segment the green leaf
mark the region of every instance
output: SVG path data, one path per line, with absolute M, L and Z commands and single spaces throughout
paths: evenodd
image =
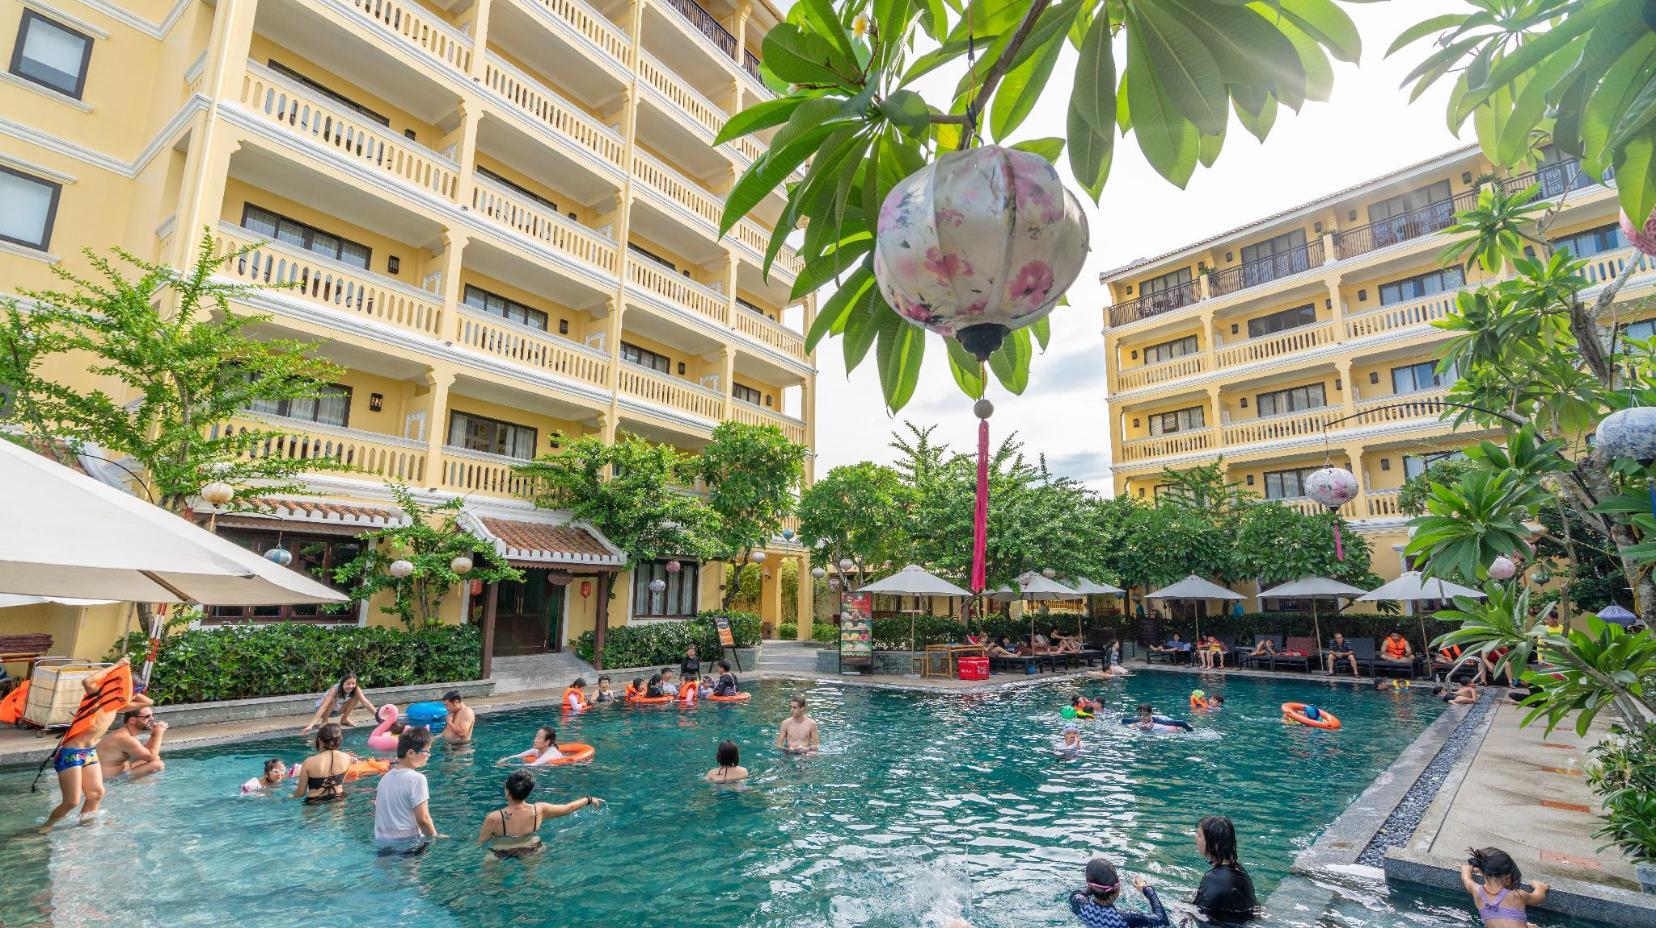
M 1031 339 L 1028 329 L 1019 329 L 1011 332 L 989 359 L 989 367 L 1003 387 L 1013 394 L 1021 395 L 1028 385 L 1030 364 L 1032 357 Z
M 785 148 L 772 147 L 746 170 L 728 195 L 720 224 L 720 235 L 724 234 L 790 175 L 802 163 L 815 152 L 820 142 L 836 131 L 836 124 L 820 125 L 793 141 Z
M 720 131 L 712 144 L 717 146 L 743 135 L 785 123 L 795 110 L 809 98 L 801 96 L 786 96 L 763 101 L 747 108 L 731 117 Z
M 1273 126 L 1278 110 L 1276 97 L 1267 95 L 1257 113 L 1252 112 L 1243 105 L 1239 99 L 1232 101 L 1236 104 L 1234 109 L 1239 120 L 1246 129 L 1260 141 L 1264 141 Z
M 1613 160 L 1621 208 L 1630 216 L 1649 216 L 1656 211 L 1656 138 L 1647 133 L 1629 140 L 1615 155 Z
M 849 316 L 856 303 L 865 296 L 869 288 L 876 286 L 872 269 L 865 264 L 854 270 L 834 293 L 821 306 L 806 335 L 805 346 L 807 353 L 814 352 L 822 339 L 830 334 L 843 333 Z
M 1304 104 L 1306 75 L 1293 44 L 1274 23 L 1253 9 L 1215 5 L 1199 0 L 1170 0 L 1172 7 L 1207 46 L 1218 64 L 1221 75 L 1235 95 L 1237 85 L 1254 85 L 1262 92 L 1269 92 L 1296 110 Z
M 1512 101 L 1512 108 L 1498 137 L 1495 148 L 1494 164 L 1514 165 L 1522 160 L 1532 146 L 1533 134 L 1546 114 L 1550 97 L 1563 79 L 1575 66 L 1586 39 L 1582 38 L 1546 60 L 1525 80 Z M 1518 87 L 1521 82 L 1514 82 L 1514 87 Z
M 1036 154 L 1051 163 L 1055 163 L 1064 150 L 1065 146 L 1065 139 L 1056 137 L 1044 137 L 1042 138 L 1030 139 L 1010 145 L 1012 149 Z
M 859 230 L 840 240 L 836 248 L 818 259 L 810 261 L 799 275 L 792 289 L 790 299 L 800 299 L 819 288 L 851 266 L 854 261 L 871 251 L 875 241 L 875 237 Z
M 984 382 L 981 363 L 953 338 L 944 338 L 950 370 L 957 385 L 966 395 L 974 398 L 983 396 Z
M 766 34 L 762 46 L 765 65 L 779 78 L 794 84 L 813 85 L 821 84 L 847 86 L 848 77 L 858 70 L 851 56 L 842 54 L 823 36 L 806 31 L 791 23 L 781 23 Z
M 1361 57 L 1361 40 L 1355 25 L 1345 12 L 1328 0 L 1274 0 L 1275 6 L 1280 12 L 1328 49 L 1340 60 L 1355 64 Z
M 1217 135 L 1202 135 L 1199 139 L 1198 159 L 1200 164 L 1205 167 L 1212 167 L 1220 153 L 1224 143 L 1225 132 L 1221 130 Z
M 1277 23 L 1278 31 L 1292 43 L 1306 76 L 1305 87 L 1305 99 L 1327 101 L 1332 91 L 1334 77 L 1332 67 L 1320 45 L 1291 21 L 1284 20 Z
M 1157 171 L 1176 186 L 1183 188 L 1194 171 L 1199 147 L 1198 130 L 1162 92 L 1162 88 L 1151 72 L 1149 55 L 1136 31 L 1130 31 L 1128 38 L 1128 62 L 1123 81 L 1126 88 L 1134 133 L 1145 156 Z
M 876 354 L 880 370 L 880 378 L 886 404 L 893 411 L 901 409 L 911 399 L 916 387 L 924 353 L 924 330 L 905 321 L 886 306 L 881 321 Z
M 894 316 L 885 303 L 876 286 L 865 291 L 855 300 L 846 316 L 842 346 L 847 371 L 854 369 L 858 366 L 874 343 L 882 316 Z
M 1150 65 L 1149 72 L 1159 83 L 1159 94 L 1163 95 L 1203 133 L 1212 134 L 1221 131 L 1228 117 L 1225 87 L 1216 61 L 1201 40 L 1175 16 L 1155 5 L 1129 7 L 1131 33 L 1144 51 Z
M 1008 72 L 996 91 L 990 109 L 990 125 L 993 136 L 1001 141 L 1014 132 L 1028 116 L 1044 90 L 1064 43 L 1053 38 L 1026 60 Z M 1071 9 L 1078 9 L 1079 5 L 1073 5 Z M 1067 29 L 1068 19 L 1063 25 Z
M 880 110 L 890 122 L 917 138 L 922 137 L 930 125 L 931 112 L 930 108 L 919 94 L 911 90 L 902 89 L 894 92 L 881 101 Z
M 1467 17 L 1460 13 L 1439 15 L 1417 23 L 1400 33 L 1385 53 L 1384 57 L 1389 57 L 1408 45 L 1422 38 L 1436 34 L 1459 25 Z
M 1112 162 L 1118 100 L 1115 67 L 1107 16 L 1098 16 L 1084 38 L 1074 77 L 1070 104 L 1066 117 L 1069 165 L 1077 180 L 1096 203 L 1099 199 Z
M 1047 349 L 1050 338 L 1050 316 L 1043 316 L 1029 327 L 1032 333 L 1042 351 Z M 1067 297 L 1060 303 L 1067 306 Z
M 1606 143 L 1607 147 L 1614 149 L 1619 148 L 1634 136 L 1646 130 L 1656 118 L 1656 79 L 1647 82 L 1630 103 L 1623 107 L 1621 121 Z
M 808 22 L 816 27 L 815 32 L 826 37 L 847 60 L 854 61 L 859 57 L 853 47 L 849 33 L 841 23 L 831 0 L 795 0 L 795 5 L 803 11 Z
M 1579 36 L 1590 31 L 1609 4 L 1600 3 L 1585 5 L 1560 19 L 1554 28 L 1532 35 L 1491 67 L 1487 79 L 1480 84 L 1469 84 L 1467 105 L 1476 106 L 1497 90 L 1510 84 L 1539 65 L 1543 59 L 1557 52 Z
M 947 16 L 942 0 L 923 0 L 924 7 L 921 14 L 920 20 L 922 27 L 930 38 L 936 41 L 942 41 L 945 36 L 947 27 Z
M 1611 162 L 1612 153 L 1607 144 L 1627 105 L 1635 99 L 1650 79 L 1652 63 L 1656 58 L 1656 34 L 1648 34 L 1627 49 L 1606 71 L 1597 88 L 1591 92 L 1582 116 L 1581 133 L 1586 156 L 1585 166 L 1593 176 L 1602 176 L 1604 167 Z M 1618 179 L 1618 186 L 1626 185 L 1626 181 Z

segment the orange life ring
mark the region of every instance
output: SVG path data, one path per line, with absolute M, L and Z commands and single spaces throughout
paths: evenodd
M 392 765 L 390 761 L 382 759 L 363 759 L 352 764 L 345 773 L 345 780 L 349 782 L 367 776 L 382 775 L 388 771 Z
M 543 766 L 565 765 L 590 761 L 595 754 L 595 750 L 590 744 L 570 742 L 557 745 L 562 756 L 548 761 Z
M 739 692 L 732 695 L 711 695 L 707 697 L 710 701 L 719 702 L 743 702 L 748 701 L 751 697 L 751 693 L 745 692 Z
M 1339 719 L 1326 709 L 1319 709 L 1319 719 L 1313 720 L 1304 714 L 1306 703 L 1286 702 L 1280 706 L 1284 722 L 1294 722 L 1309 727 L 1331 731 L 1341 729 L 1341 723 Z
M 674 697 L 666 695 L 656 697 L 642 696 L 634 696 L 626 700 L 632 704 L 655 705 L 662 705 L 670 703 L 674 700 Z

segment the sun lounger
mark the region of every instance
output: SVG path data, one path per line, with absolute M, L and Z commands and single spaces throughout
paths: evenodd
M 1281 650 L 1303 652 L 1300 656 L 1288 655 L 1279 653 L 1268 658 L 1267 667 L 1273 671 L 1281 668 L 1308 671 L 1314 662 L 1320 661 L 1320 653 L 1314 638 L 1307 636 L 1301 637 L 1287 637 Z
M 1352 650 L 1352 658 L 1355 662 L 1356 670 L 1360 675 L 1367 666 L 1372 674 L 1372 666 L 1376 659 L 1376 644 L 1373 638 L 1347 638 L 1346 643 Z M 1346 665 L 1347 659 L 1342 657 L 1336 661 L 1334 669 L 1337 674 L 1341 667 Z
M 1284 648 L 1285 635 L 1280 634 L 1255 635 L 1254 643 L 1238 653 L 1238 667 L 1257 667 L 1263 665 L 1268 665 L 1271 654 L 1262 654 L 1256 655 L 1251 652 L 1262 641 L 1269 640 L 1273 644 L 1274 650 L 1279 651 Z

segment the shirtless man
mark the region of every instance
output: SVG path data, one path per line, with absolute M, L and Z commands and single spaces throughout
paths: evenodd
M 467 743 L 471 740 L 475 723 L 475 711 L 464 704 L 461 694 L 457 691 L 450 691 L 443 696 L 443 701 L 448 713 L 448 718 L 442 734 L 445 744 L 455 746 Z
M 59 781 L 61 801 L 51 812 L 40 831 L 48 831 L 78 805 L 82 806 L 81 817 L 84 822 L 95 816 L 106 792 L 95 746 L 107 730 L 117 714 L 123 711 L 151 706 L 153 701 L 141 694 L 133 693 L 129 703 L 112 697 L 99 704 L 86 725 L 60 744 L 51 761 Z M 89 699 L 100 692 L 111 672 L 129 665 L 129 658 L 122 657 L 115 665 L 88 676 L 82 683 Z
M 155 720 L 153 708 L 146 706 L 126 711 L 123 715 L 122 725 L 109 733 L 97 743 L 97 754 L 105 779 L 127 774 L 134 779 L 161 771 L 165 765 L 160 755 L 163 737 L 168 726 L 166 722 Z M 146 730 L 150 733 L 147 742 L 141 742 L 138 735 Z
M 817 722 L 806 714 L 806 698 L 802 695 L 795 695 L 790 699 L 791 715 L 782 722 L 775 743 L 787 753 L 809 753 L 818 750 L 820 742 Z

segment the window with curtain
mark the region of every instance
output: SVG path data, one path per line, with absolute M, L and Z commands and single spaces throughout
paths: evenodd
M 317 397 L 276 400 L 255 400 L 248 408 L 254 412 L 270 414 L 340 427 L 348 427 L 349 414 L 352 391 L 350 387 L 339 384 L 325 385 Z
M 623 341 L 621 345 L 621 356 L 624 361 L 665 374 L 670 373 L 670 360 L 666 356 L 631 343 Z
M 270 530 L 221 527 L 216 532 L 224 539 L 261 555 L 277 547 L 285 548 L 294 558 L 287 567 L 339 592 L 349 594 L 349 586 L 334 581 L 334 570 L 355 559 L 362 552 L 363 544 L 358 538 L 346 536 L 297 534 Z M 355 624 L 359 607 L 352 603 L 332 610 L 320 604 L 307 604 L 276 606 L 204 606 L 204 623 L 300 621 Z
M 1317 321 L 1314 304 L 1307 304 L 1248 320 L 1248 334 L 1250 339 L 1272 335 L 1295 328 L 1311 325 Z
M 1256 415 L 1261 418 L 1283 415 L 1306 410 L 1321 408 L 1327 406 L 1324 385 L 1319 383 L 1260 394 L 1256 396 Z
M 83 95 L 93 41 L 90 36 L 50 19 L 30 9 L 24 9 L 9 70 L 14 75 L 77 99 Z
M 0 240 L 44 251 L 48 249 L 62 186 L 0 165 Z
M 288 218 L 248 203 L 244 209 L 242 227 L 269 239 L 292 245 L 325 257 L 359 268 L 369 269 L 372 251 L 367 246 Z
M 764 404 L 759 390 L 743 384 L 735 383 L 732 389 L 733 398 L 756 406 Z
M 1436 361 L 1427 361 L 1391 368 L 1391 377 L 1395 394 L 1406 394 L 1452 384 L 1459 378 L 1453 367 L 1441 374 L 1436 373 Z
M 1554 252 L 1568 250 L 1575 258 L 1587 258 L 1604 252 L 1626 247 L 1627 243 L 1617 223 L 1602 226 L 1567 235 L 1559 236 L 1553 239 Z
M 467 283 L 464 289 L 463 302 L 467 305 L 541 331 L 548 331 L 548 315 L 541 311 Z
M 1452 217 L 1450 182 L 1445 180 L 1378 202 L 1367 209 L 1371 224 L 1398 217 L 1405 217 L 1410 213 L 1432 207 L 1428 212 L 1434 214 L 1441 210 L 1445 218 Z
M 1305 480 L 1319 468 L 1307 467 L 1268 472 L 1264 474 L 1265 495 L 1267 499 L 1297 499 L 1305 496 Z
M 534 459 L 537 444 L 537 429 L 463 412 L 455 411 L 451 413 L 448 441 L 449 446 L 526 460 Z
M 1142 295 L 1149 295 L 1174 289 L 1192 282 L 1192 271 L 1187 267 L 1160 276 L 1146 281 L 1141 286 L 1140 290 Z
M 1413 276 L 1381 284 L 1379 288 L 1380 304 L 1384 306 L 1421 298 L 1443 292 L 1457 290 L 1465 285 L 1464 272 L 1459 267 L 1455 267 Z
M 1656 336 L 1656 319 L 1648 319 L 1628 324 L 1622 327 L 1622 338 L 1627 339 L 1648 340 Z
M 1241 264 L 1248 264 L 1293 252 L 1298 249 L 1303 249 L 1306 244 L 1306 232 L 1302 229 L 1296 229 L 1241 248 Z
M 691 618 L 697 614 L 697 581 L 700 565 L 692 561 L 681 561 L 681 569 L 676 573 L 667 571 L 665 560 L 636 563 L 632 569 L 633 584 L 632 593 L 633 611 L 636 616 L 651 618 Z M 650 589 L 651 581 L 661 579 L 666 587 L 659 593 Z
M 1164 413 L 1149 415 L 1148 420 L 1150 434 L 1154 436 L 1191 430 L 1205 427 L 1205 414 L 1203 406 L 1194 406 Z
M 1198 348 L 1196 335 L 1190 335 L 1185 337 L 1149 346 L 1143 350 L 1144 364 L 1149 365 L 1171 360 L 1178 357 L 1196 353 Z

